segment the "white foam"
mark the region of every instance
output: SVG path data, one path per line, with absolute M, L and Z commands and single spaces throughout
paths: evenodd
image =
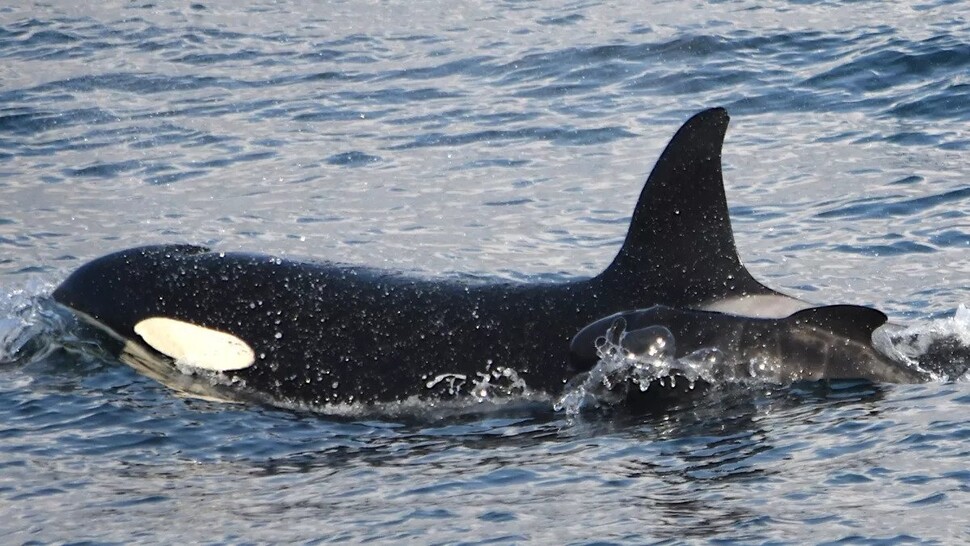
M 970 380 L 970 309 L 961 303 L 952 317 L 916 323 L 909 326 L 902 326 L 894 324 L 886 324 L 875 330 L 872 338 L 873 346 L 891 359 L 914 366 L 930 374 L 935 380 Z M 939 347 L 943 347 L 945 352 L 940 352 Z

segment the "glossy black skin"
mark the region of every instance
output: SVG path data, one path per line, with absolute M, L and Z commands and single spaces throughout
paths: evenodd
M 638 339 L 639 334 L 652 335 L 648 327 L 663 326 L 671 332 L 676 342 L 675 356 L 680 358 L 702 349 L 716 348 L 731 362 L 742 368 L 739 372 L 744 376 L 749 361 L 775 362 L 774 382 L 781 383 L 827 379 L 863 379 L 882 382 L 911 383 L 926 381 L 929 377 L 925 373 L 890 359 L 872 347 L 872 331 L 886 323 L 887 317 L 879 310 L 846 304 L 805 309 L 784 318 L 753 318 L 720 313 L 662 306 L 619 313 L 599 320 L 585 327 L 572 341 L 570 351 L 572 366 L 578 370 L 588 370 L 598 362 L 596 351 L 597 339 L 605 336 L 609 328 L 620 321 L 627 333 L 623 344 L 636 347 L 651 340 Z
M 53 294 L 57 301 L 87 314 L 128 339 L 138 339 L 132 328 L 149 316 L 171 317 L 235 335 L 250 344 L 258 358 L 254 367 L 226 374 L 238 376 L 250 387 L 274 397 L 313 403 L 392 400 L 416 394 L 432 394 L 423 386 L 440 374 L 463 374 L 474 378 L 476 373 L 503 365 L 517 370 L 533 389 L 557 392 L 569 375 L 566 369 L 569 339 L 581 326 L 627 302 L 625 296 L 608 291 L 600 279 L 561 284 L 472 284 L 412 278 L 374 270 L 288 261 L 270 261 L 259 255 L 213 253 L 197 247 L 160 246 L 132 249 L 97 260 L 79 271 L 80 278 L 93 282 L 80 292 L 74 278 Z
M 625 242 L 611 265 L 597 277 L 566 283 L 475 283 L 417 278 L 371 269 L 282 260 L 260 255 L 215 253 L 199 247 L 176 245 L 136 248 L 99 258 L 75 271 L 54 293 L 55 300 L 98 321 L 124 339 L 139 340 L 132 328 L 144 318 L 163 316 L 234 334 L 252 346 L 258 358 L 253 366 L 226 375 L 244 380 L 247 388 L 273 398 L 310 404 L 387 401 L 440 394 L 426 385 L 440 374 L 474 375 L 501 366 L 515 369 L 533 390 L 558 393 L 573 373 L 569 366 L 569 340 L 587 324 L 621 310 L 655 305 L 688 306 L 741 294 L 776 294 L 752 278 L 737 257 L 722 182 L 720 156 L 729 117 L 717 107 L 697 114 L 684 124 L 661 155 L 640 196 Z

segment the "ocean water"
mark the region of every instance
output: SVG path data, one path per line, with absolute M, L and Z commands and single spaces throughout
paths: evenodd
M 970 542 L 970 382 L 959 372 L 919 386 L 844 382 L 724 387 L 707 398 L 660 415 L 554 411 L 552 400 L 492 400 L 333 414 L 206 401 L 180 395 L 110 358 L 49 302 L 51 290 L 78 265 L 111 251 L 148 243 L 177 242 L 386 267 L 427 276 L 556 280 L 592 275 L 609 263 L 622 240 L 636 198 L 658 154 L 682 121 L 703 108 L 722 105 L 733 115 L 724 151 L 725 181 L 739 252 L 756 277 L 773 287 L 814 302 L 870 304 L 921 334 L 970 328 L 959 307 L 970 304 L 970 7 L 964 2 L 598 2 L 118 2 L 25 2 L 0 9 L 0 539 L 5 543 L 563 543 L 951 543 Z

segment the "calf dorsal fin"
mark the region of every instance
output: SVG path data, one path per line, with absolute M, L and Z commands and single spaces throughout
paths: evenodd
M 867 343 L 871 341 L 872 335 L 875 330 L 887 322 L 888 318 L 884 313 L 875 309 L 863 306 L 843 304 L 809 308 L 793 314 L 785 320 L 799 324 L 814 326 L 853 339 Z

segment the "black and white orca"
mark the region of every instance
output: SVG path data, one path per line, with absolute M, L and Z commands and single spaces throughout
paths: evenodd
M 601 318 L 629 309 L 647 309 L 656 306 L 767 320 L 795 320 L 812 305 L 768 288 L 753 278 L 737 256 L 722 179 L 721 150 L 729 119 L 725 109 L 713 108 L 695 115 L 681 127 L 660 156 L 641 193 L 624 242 L 613 262 L 598 276 L 564 283 L 469 283 L 465 281 L 417 278 L 368 268 L 295 261 L 254 254 L 216 252 L 203 247 L 183 245 L 151 246 L 126 250 L 94 260 L 78 269 L 55 290 L 53 299 L 122 340 L 125 352 L 165 358 L 184 369 L 211 373 L 233 389 L 273 401 L 320 405 L 354 402 L 374 403 L 439 395 L 441 378 L 471 378 L 498 370 L 514 370 L 531 390 L 557 394 L 577 371 L 570 363 L 570 341 L 587 326 L 595 325 L 578 339 L 593 337 Z M 831 310 L 856 341 L 877 322 L 869 312 Z M 853 369 L 860 378 L 895 380 L 896 376 L 885 371 L 886 361 L 874 360 Z M 827 329 L 827 321 L 814 324 Z

